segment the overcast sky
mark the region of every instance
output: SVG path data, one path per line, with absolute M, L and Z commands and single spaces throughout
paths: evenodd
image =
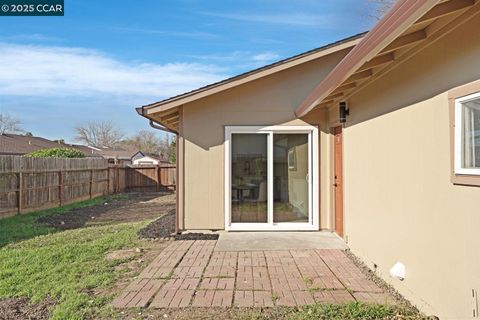
M 72 142 L 74 126 L 90 120 L 111 120 L 128 134 L 148 128 L 147 121 L 136 114 L 134 108 L 157 101 L 338 40 L 368 30 L 375 21 L 370 17 L 374 9 L 368 0 L 260 0 L 256 1 L 154 0 L 131 1 L 65 0 L 65 17 L 0 17 L 0 111 L 20 119 L 24 129 L 36 135 L 53 139 L 64 138 Z

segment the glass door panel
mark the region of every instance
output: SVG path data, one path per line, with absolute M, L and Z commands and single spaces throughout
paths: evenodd
M 285 222 L 294 223 L 309 223 L 309 143 L 308 134 L 274 134 L 273 135 L 273 223 L 280 223 Z
M 268 197 L 267 188 L 268 184 L 267 179 L 267 174 L 268 134 L 240 134 L 236 133 L 232 134 L 231 171 L 231 223 L 267 223 L 268 219 L 268 207 L 267 203 Z

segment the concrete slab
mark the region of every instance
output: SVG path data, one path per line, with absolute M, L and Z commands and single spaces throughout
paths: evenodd
M 346 243 L 335 234 L 331 232 L 322 231 L 320 232 L 221 232 L 214 251 L 246 251 L 269 250 L 290 250 L 313 249 L 346 249 Z

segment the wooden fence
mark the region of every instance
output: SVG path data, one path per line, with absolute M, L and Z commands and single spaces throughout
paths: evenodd
M 165 167 L 152 166 L 146 167 L 127 167 L 109 166 L 107 160 L 94 158 L 78 159 L 43 158 L 32 158 L 12 156 L 0 156 L 0 218 L 12 215 L 50 207 L 62 205 L 103 195 L 121 192 L 130 192 L 135 191 L 140 192 L 170 190 L 174 190 L 176 170 L 175 166 Z
M 109 168 L 110 176 L 109 191 L 111 193 L 124 192 L 147 192 L 168 190 L 175 191 L 176 167 L 174 166 L 112 166 Z

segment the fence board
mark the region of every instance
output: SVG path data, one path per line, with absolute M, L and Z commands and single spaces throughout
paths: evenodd
M 0 156 L 0 218 L 12 215 L 50 207 L 62 205 L 106 194 L 135 191 L 142 192 L 165 190 L 175 190 L 175 166 L 165 167 L 152 166 L 144 167 L 131 167 L 109 166 L 107 160 L 95 158 L 74 159 L 52 158 L 33 158 L 14 156 Z
M 174 178 L 176 175 L 176 167 L 172 166 L 165 167 L 159 166 L 132 166 L 130 167 L 126 167 L 126 185 L 127 191 L 143 192 L 175 190 L 175 182 Z

